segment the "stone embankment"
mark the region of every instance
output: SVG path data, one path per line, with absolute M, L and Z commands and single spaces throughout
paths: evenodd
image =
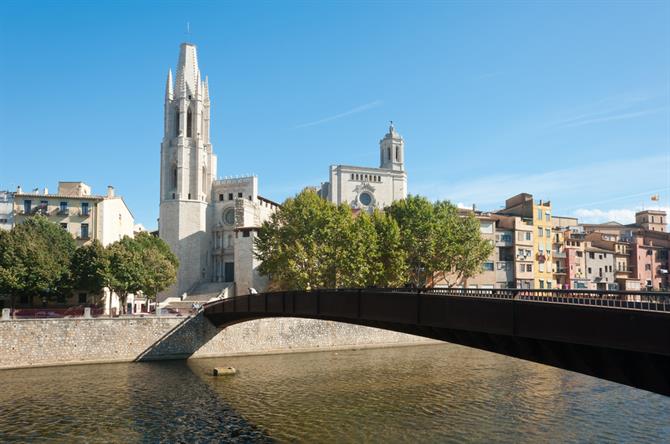
M 237 324 L 219 330 L 200 314 L 193 317 L 155 317 L 38 319 L 12 320 L 0 320 L 0 368 L 16 368 L 38 366 L 172 359 L 309 351 L 424 344 L 435 342 L 428 339 L 373 328 L 328 321 L 292 318 L 261 319 Z

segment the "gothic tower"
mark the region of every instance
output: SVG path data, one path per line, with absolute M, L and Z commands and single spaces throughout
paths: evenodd
M 401 136 L 395 129 L 392 121 L 389 128 L 389 131 L 381 141 L 380 139 L 380 168 L 400 171 L 404 171 L 404 142 Z
M 183 43 L 180 47 L 176 78 L 173 85 L 172 73 L 169 69 L 165 94 L 164 117 L 164 133 L 161 148 L 159 236 L 168 243 L 180 262 L 177 283 L 162 297 L 179 296 L 208 275 L 208 238 L 206 232 L 212 184 L 216 174 L 216 157 L 213 153 L 210 141 L 210 104 L 207 78 L 202 81 L 198 64 L 196 46 L 190 43 Z

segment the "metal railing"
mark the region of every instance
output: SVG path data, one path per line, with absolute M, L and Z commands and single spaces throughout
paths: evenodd
M 443 288 L 368 288 L 360 289 L 342 288 L 340 289 L 318 290 L 313 291 L 357 292 L 418 293 L 445 296 L 482 298 L 525 301 L 543 303 L 552 303 L 591 306 L 608 308 L 620 308 L 650 311 L 670 312 L 670 292 L 641 292 L 610 290 L 555 289 L 487 289 Z

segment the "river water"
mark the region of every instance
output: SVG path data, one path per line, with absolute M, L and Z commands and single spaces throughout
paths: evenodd
M 455 345 L 448 344 L 380 349 L 240 357 L 131 364 L 110 364 L 0 371 L 0 442 L 211 442 L 230 441 L 430 443 L 434 442 L 533 443 L 572 442 L 670 442 L 670 398 L 565 371 Z M 231 377 L 209 377 L 212 366 L 234 365 L 240 373 Z

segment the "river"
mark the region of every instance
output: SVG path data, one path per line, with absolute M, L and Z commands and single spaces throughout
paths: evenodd
M 436 442 L 530 443 L 573 442 L 670 442 L 670 398 L 533 363 L 454 345 L 439 345 L 207 359 L 127 364 L 88 365 L 0 371 L 0 442 L 207 442 L 230 441 L 431 443 Z M 212 366 L 232 365 L 238 369 L 238 375 L 214 378 L 208 374 Z

